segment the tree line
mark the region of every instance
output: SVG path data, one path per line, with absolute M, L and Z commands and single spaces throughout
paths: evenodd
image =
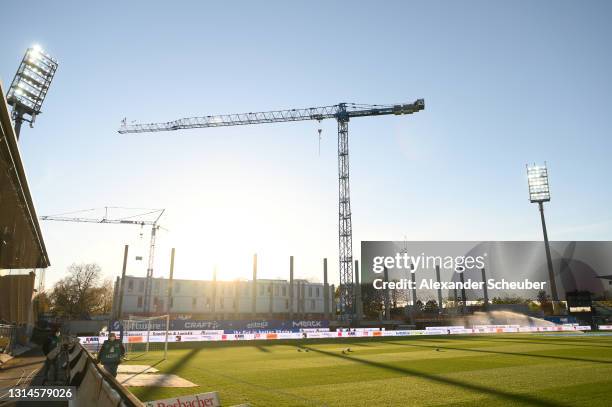
M 103 279 L 101 267 L 94 263 L 73 264 L 67 268 L 67 276 L 56 282 L 51 290 L 38 293 L 34 300 L 34 307 L 40 317 L 43 314 L 64 319 L 88 319 L 96 315 L 106 315 L 111 313 L 113 297 L 113 287 L 111 279 Z

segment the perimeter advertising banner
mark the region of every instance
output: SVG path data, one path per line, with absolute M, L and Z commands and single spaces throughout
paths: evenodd
M 287 321 L 283 320 L 184 320 L 176 319 L 170 321 L 170 330 L 221 330 L 227 333 L 234 333 L 264 331 L 272 330 L 277 331 L 287 331 L 298 332 L 305 329 L 319 329 L 329 327 L 329 320 L 291 320 Z M 165 329 L 165 321 L 156 321 L 136 323 L 130 330 L 161 330 Z M 111 325 L 113 330 L 120 330 L 120 321 L 114 321 Z
M 193 395 L 180 396 L 166 399 L 145 402 L 145 406 L 150 407 L 220 407 L 221 405 L 219 398 L 218 392 L 210 392 L 206 393 L 201 393 Z
M 361 282 L 372 286 L 376 289 L 416 290 L 421 298 L 435 298 L 440 288 L 444 299 L 454 295 L 455 290 L 464 290 L 467 301 L 484 298 L 486 289 L 488 298 L 501 297 L 519 297 L 533 299 L 543 290 L 550 295 L 550 281 L 544 243 L 535 241 L 424 241 L 418 242 L 366 241 L 361 244 Z M 595 299 L 612 293 L 612 241 L 555 241 L 550 243 L 553 272 L 559 299 L 564 300 L 568 291 L 590 291 Z

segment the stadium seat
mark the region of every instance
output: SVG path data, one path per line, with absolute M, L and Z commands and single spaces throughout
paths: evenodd
M 86 369 L 88 357 L 84 352 L 80 352 L 80 357 L 73 363 L 71 363 L 69 371 L 70 385 L 73 386 L 78 386 L 83 379 Z
M 99 407 L 118 407 L 121 401 L 121 395 L 110 386 L 107 381 L 103 381 L 96 406 Z
M 73 350 L 69 352 L 69 356 L 68 357 L 71 368 L 75 364 L 78 357 L 81 353 L 82 352 L 82 348 L 80 346 L 76 346 Z
M 85 375 L 80 385 L 77 389 L 76 406 L 95 406 L 98 400 L 102 381 L 102 375 L 97 370 L 90 360 L 87 364 Z

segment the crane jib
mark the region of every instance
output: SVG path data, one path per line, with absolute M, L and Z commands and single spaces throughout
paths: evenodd
M 169 122 L 155 123 L 127 124 L 125 120 L 118 130 L 120 134 L 168 131 L 198 128 L 235 126 L 241 125 L 285 122 L 309 120 L 315 120 L 319 121 L 333 118 L 340 121 L 347 121 L 352 117 L 361 117 L 387 115 L 398 115 L 411 114 L 424 109 L 424 99 L 419 99 L 412 103 L 391 105 L 360 105 L 345 103 L 329 106 L 261 112 L 254 112 L 235 114 L 218 115 L 184 118 Z

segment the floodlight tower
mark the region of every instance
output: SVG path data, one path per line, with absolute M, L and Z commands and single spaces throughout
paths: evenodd
M 13 107 L 12 116 L 14 123 L 16 137 L 19 138 L 22 123 L 25 121 L 30 123 L 32 128 L 37 115 L 41 113 L 41 107 L 49 88 L 58 66 L 57 60 L 52 57 L 48 54 L 37 44 L 32 47 L 28 48 L 17 71 L 7 94 L 7 103 Z
M 543 203 L 550 201 L 550 193 L 547 167 L 546 163 L 542 166 L 535 165 L 531 166 L 527 165 L 527 170 L 529 190 L 529 195 L 531 203 L 538 203 L 540 213 L 543 232 L 549 277 L 552 300 L 554 305 L 558 304 L 558 296 L 556 286 L 550 249 L 545 220 Z

